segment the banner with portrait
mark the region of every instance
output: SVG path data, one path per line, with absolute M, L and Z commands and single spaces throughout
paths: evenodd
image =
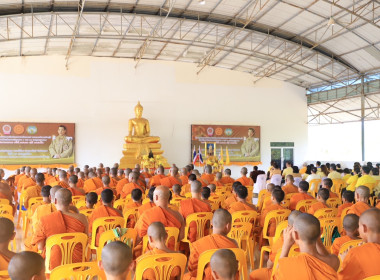
M 245 164 L 250 164 L 255 165 L 261 163 L 260 148 L 260 126 L 247 126 L 225 125 L 191 125 L 191 149 L 193 152 L 194 146 L 197 151 L 200 147 L 203 159 L 207 159 L 213 155 L 223 160 L 224 163 L 236 164 L 240 165 Z
M 38 165 L 71 164 L 75 162 L 74 152 L 75 136 L 75 123 L 36 123 L 14 122 L 0 122 L 0 159 L 1 165 Z

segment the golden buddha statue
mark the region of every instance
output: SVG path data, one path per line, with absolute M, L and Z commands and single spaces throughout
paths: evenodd
M 123 152 L 124 156 L 120 161 L 120 168 L 134 168 L 135 164 L 140 164 L 142 160 L 143 156 L 148 155 L 150 151 L 156 156 L 160 156 L 161 160 L 160 161 L 164 167 L 169 167 L 167 161 L 162 155 L 164 151 L 161 150 L 160 137 L 154 136 L 150 136 L 150 129 L 149 120 L 142 118 L 143 108 L 139 101 L 134 110 L 135 112 L 135 118 L 128 120 L 128 136 L 124 137 L 125 143 L 123 146 Z

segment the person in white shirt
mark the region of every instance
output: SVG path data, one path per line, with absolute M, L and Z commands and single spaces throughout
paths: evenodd
M 308 176 L 306 180 L 309 184 L 311 180 L 316 179 L 321 179 L 321 176 L 317 174 L 317 168 L 315 167 L 314 166 L 311 170 L 311 175 Z

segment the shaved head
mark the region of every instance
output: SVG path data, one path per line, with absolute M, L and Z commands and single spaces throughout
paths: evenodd
M 43 173 L 37 173 L 35 177 L 36 182 L 40 184 L 43 184 L 45 180 L 45 177 Z
M 31 172 L 31 175 L 35 176 L 37 173 L 37 169 L 36 168 L 32 168 L 30 174 Z
M 222 228 L 226 227 L 227 224 L 232 224 L 232 217 L 230 213 L 227 210 L 223 209 L 219 209 L 214 212 L 214 213 L 212 221 L 212 224 L 214 228 L 222 229 Z
M 160 165 L 157 169 L 157 174 L 164 174 L 164 167 Z
M 288 217 L 288 224 L 289 226 L 293 226 L 294 224 L 294 222 L 296 219 L 302 212 L 301 212 L 297 210 L 293 210 Z
M 172 167 L 171 170 L 171 172 L 173 176 L 178 175 L 178 168 L 176 167 Z
M 70 190 L 63 188 L 62 188 L 56 192 L 55 196 L 55 200 L 56 200 L 58 205 L 69 206 L 72 201 L 72 194 Z
M 359 222 L 361 226 L 364 225 L 366 226 L 369 231 L 376 234 L 380 234 L 380 209 L 376 208 L 372 208 L 367 210 L 360 216 Z
M 241 174 L 246 175 L 248 172 L 247 168 L 245 167 L 244 166 L 241 170 Z
M 133 260 L 132 251 L 130 247 L 124 243 L 120 241 L 116 241 L 107 244 L 103 249 L 101 255 L 101 260 L 102 266 L 105 272 L 110 275 L 115 276 L 123 275 L 127 273 Z
M 207 187 L 209 188 L 211 192 L 215 192 L 216 190 L 216 185 L 214 184 L 209 184 Z
M 166 201 L 167 203 L 170 197 L 170 191 L 168 187 L 162 186 L 158 186 L 154 191 L 154 199 L 156 203 L 156 200 L 161 202 L 162 201 Z
M 200 181 L 196 180 L 192 182 L 191 183 L 191 192 L 194 193 L 201 193 L 202 189 L 202 185 Z
M 155 241 L 166 241 L 167 235 L 164 225 L 160 222 L 155 222 L 151 224 L 150 224 L 147 231 L 148 236 L 152 238 Z
M 267 183 L 267 188 L 268 192 L 270 192 L 271 193 L 275 186 L 273 183 L 269 183 L 268 185 Z
M 67 172 L 63 170 L 62 169 L 59 173 L 59 179 L 67 179 Z
M 103 176 L 102 179 L 103 184 L 105 185 L 109 185 L 110 183 L 110 177 L 108 176 Z
M 210 262 L 211 269 L 215 275 L 219 277 L 218 279 L 235 279 L 235 276 L 238 270 L 238 262 L 235 255 L 231 250 L 227 249 L 218 249 L 212 256 Z
M 358 188 L 357 186 L 355 193 L 360 197 L 358 198 L 367 199 L 370 197 L 370 191 L 368 187 L 364 186 L 360 186 Z
M 14 234 L 14 222 L 6 218 L 0 217 L 0 243 L 8 243 L 12 238 Z
M 50 191 L 51 202 L 52 201 L 54 201 L 55 197 L 56 194 L 58 190 L 62 189 L 62 187 L 58 185 L 53 187 L 52 187 Z
M 294 229 L 298 234 L 300 239 L 304 242 L 308 244 L 312 244 L 316 242 L 320 236 L 321 232 L 320 231 L 320 223 L 318 219 L 312 215 L 305 213 L 301 213 L 296 219 L 294 223 Z
M 221 172 L 217 172 L 215 175 L 216 179 L 220 180 L 221 178 L 222 180 L 222 173 Z
M 181 186 L 178 184 L 174 184 L 176 185 L 173 185 L 172 189 L 175 194 L 180 194 L 181 190 Z
M 129 178 L 134 181 L 137 181 L 139 177 L 139 174 L 136 172 L 132 172 L 129 174 Z
M 8 271 L 9 275 L 12 280 L 29 280 L 33 278 L 33 276 L 41 276 L 36 279 L 45 279 L 45 267 L 44 260 L 38 253 L 27 251 L 22 251 L 24 252 L 17 253 L 11 260 L 8 267 Z
M 359 225 L 359 217 L 355 214 L 348 214 L 344 217 L 343 222 L 343 226 L 346 231 L 353 232 L 358 229 Z

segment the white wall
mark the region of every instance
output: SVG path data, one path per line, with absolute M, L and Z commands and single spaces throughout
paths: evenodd
M 123 137 L 127 134 L 127 121 L 134 116 L 133 109 L 139 99 L 144 107 L 144 116 L 150 120 L 152 135 L 159 136 L 168 161 L 182 167 L 190 161 L 190 124 L 216 124 L 261 125 L 261 151 L 263 168 L 267 167 L 270 160 L 270 141 L 288 141 L 295 142 L 295 163 L 301 164 L 306 158 L 307 148 L 307 112 L 305 90 L 292 84 L 270 79 L 264 79 L 255 84 L 251 75 L 240 72 L 216 68 L 207 68 L 197 77 L 196 72 L 196 65 L 176 62 L 142 61 L 135 70 L 133 60 L 85 57 L 71 57 L 69 70 L 66 70 L 64 57 L 45 56 L 45 57 L 0 58 L 0 93 L 1 101 L 0 120 L 5 121 L 54 122 L 76 122 L 76 161 L 79 166 L 86 164 L 94 165 L 100 162 L 109 165 L 119 161 L 122 156 Z M 233 175 L 238 176 L 238 169 L 233 167 Z

